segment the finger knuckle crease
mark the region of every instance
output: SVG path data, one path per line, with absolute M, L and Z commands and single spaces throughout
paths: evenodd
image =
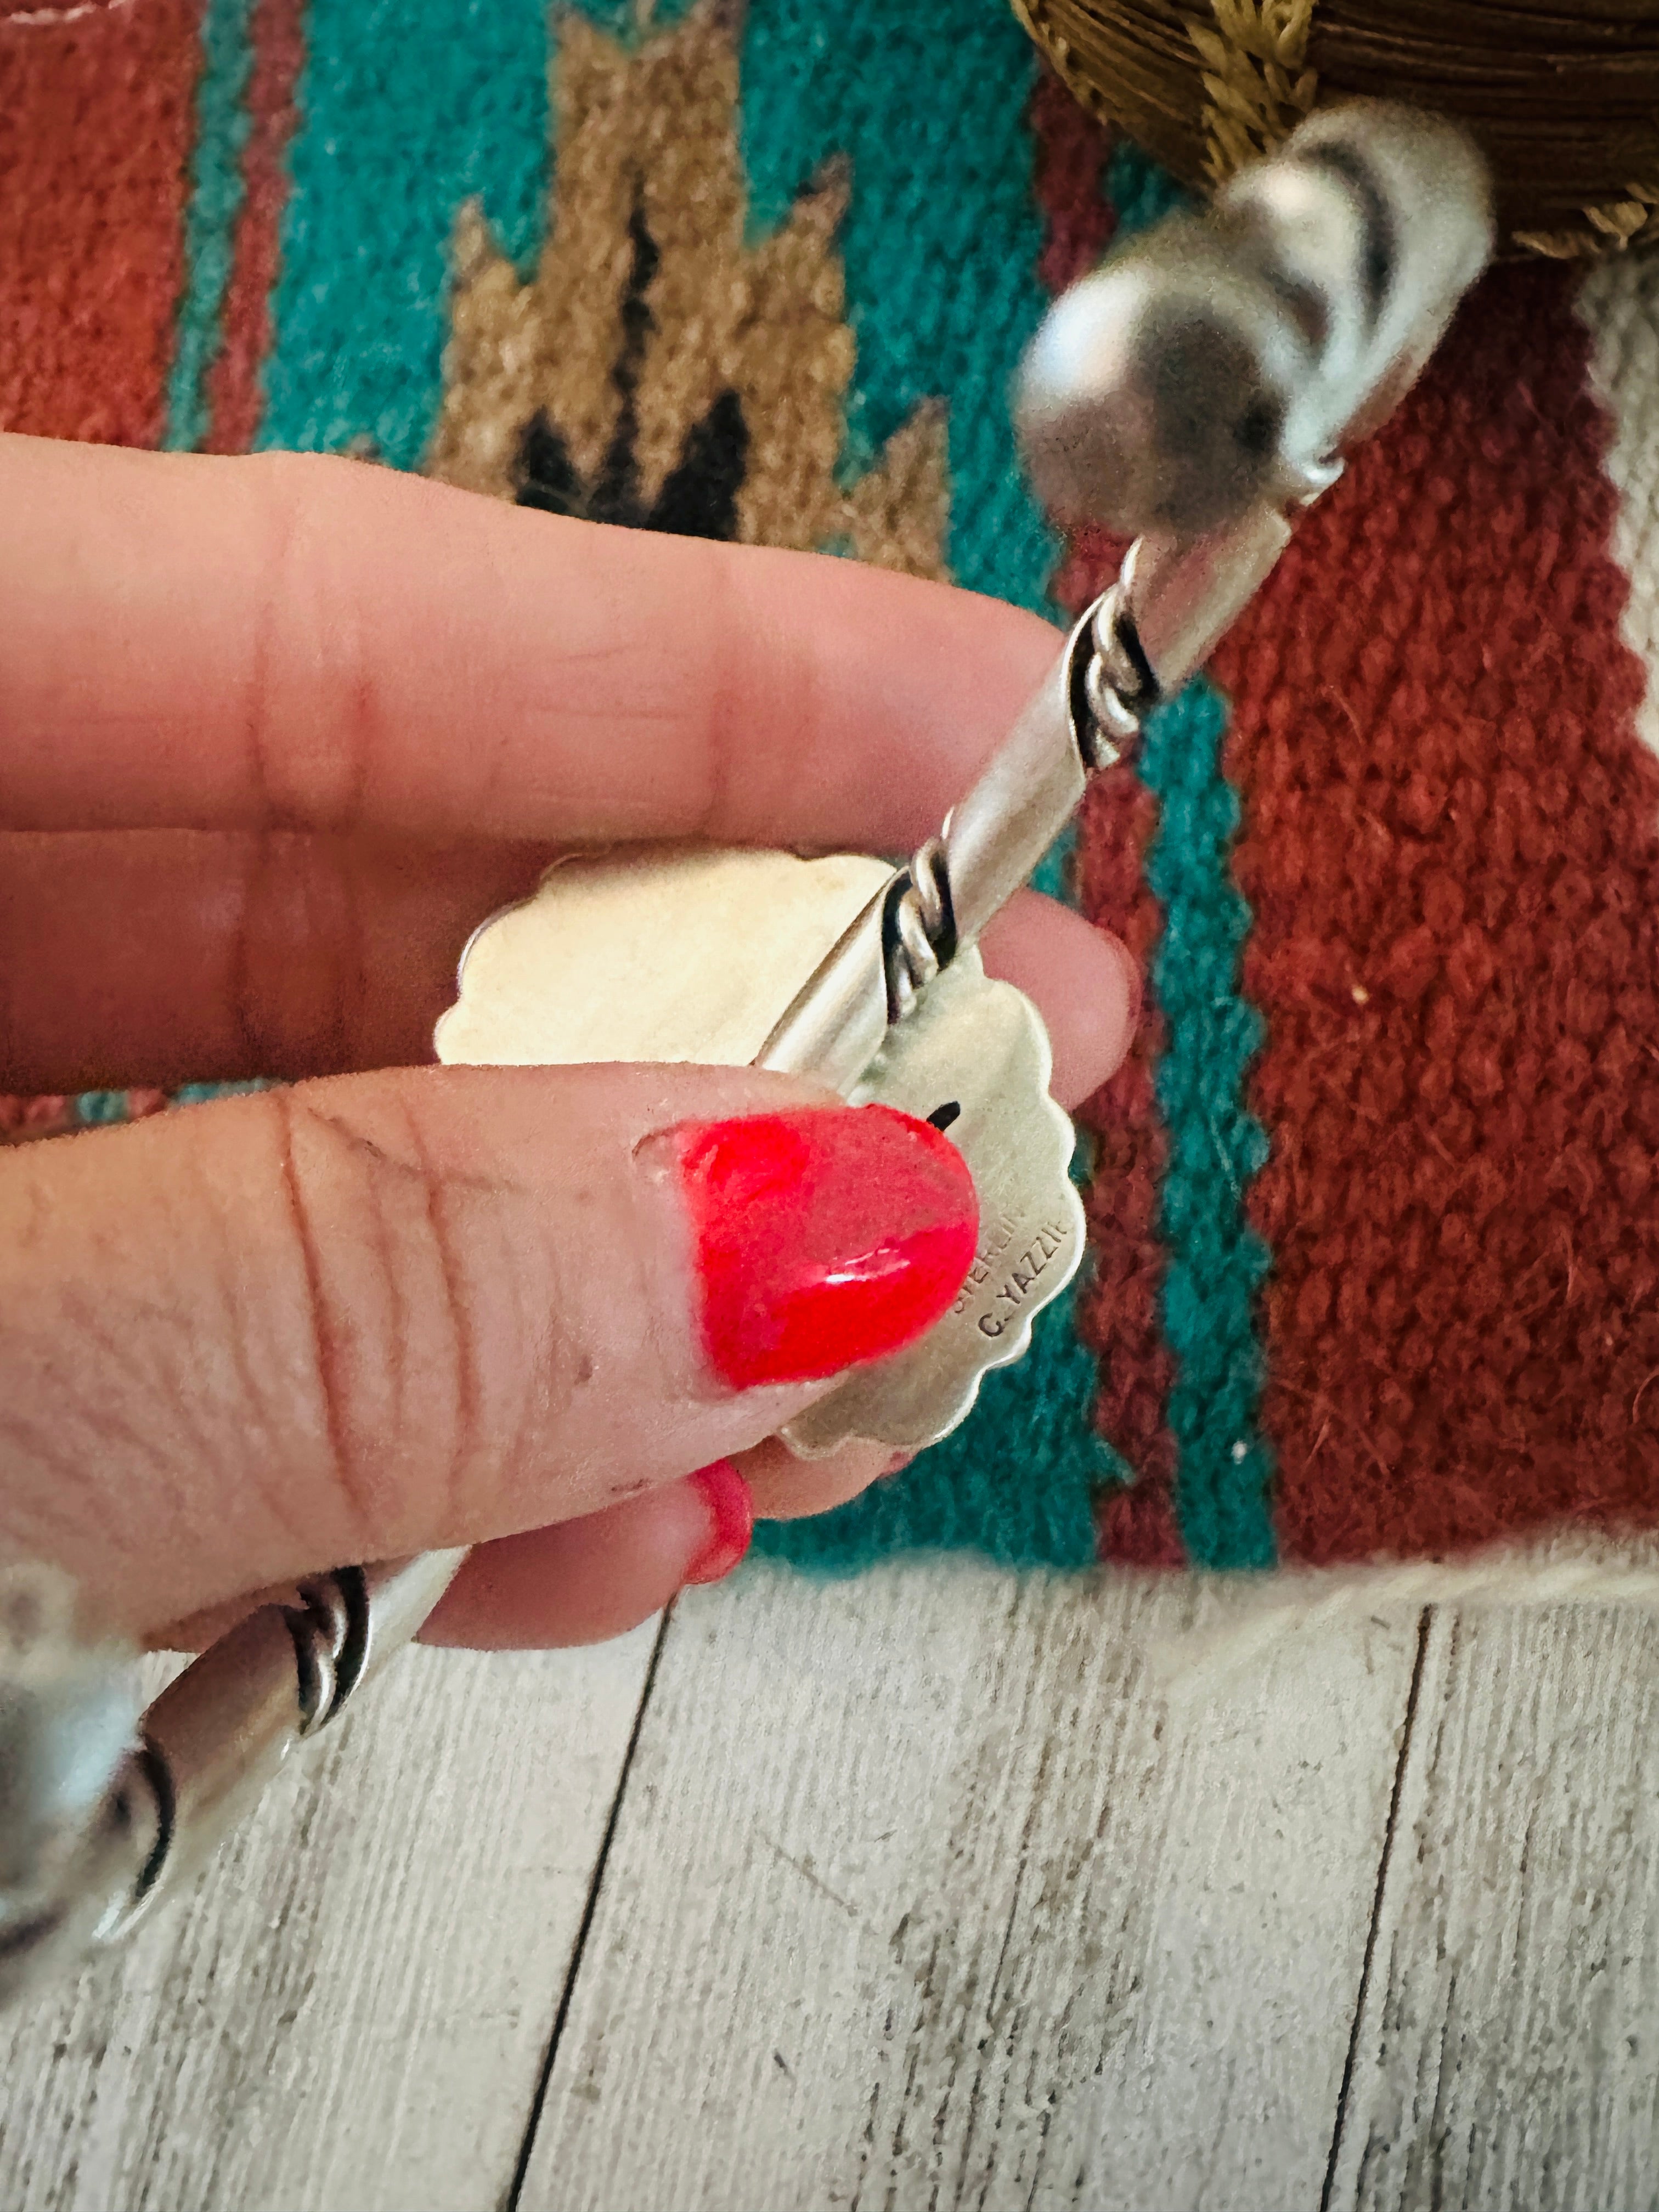
M 350 830 L 360 822 L 369 758 L 379 720 L 378 691 L 348 567 L 333 557 L 327 519 L 340 471 L 359 465 L 336 457 L 307 454 L 261 456 L 263 540 L 258 558 L 248 666 L 246 718 L 253 799 L 261 818 L 276 824 Z
M 716 838 L 729 833 L 739 773 L 740 734 L 747 725 L 734 693 L 728 656 L 713 654 L 699 684 L 702 701 L 700 788 L 693 835 Z M 738 597 L 728 563 L 716 556 L 708 566 L 708 591 L 716 603 L 710 610 L 704 633 L 710 638 L 747 635 L 742 608 L 732 604 Z
M 364 921 L 347 850 L 337 839 L 265 830 L 249 838 L 235 884 L 235 902 L 229 929 L 227 989 L 230 1022 L 246 1067 L 269 1075 L 334 1072 L 348 1064 L 362 1020 L 367 967 Z
M 270 1093 L 282 1120 L 283 1184 L 300 1264 L 307 1347 L 333 1482 L 368 1556 L 409 1522 L 447 1515 L 486 1425 L 479 1388 L 477 1329 L 454 1194 L 416 1142 L 403 1158 L 293 1093 Z

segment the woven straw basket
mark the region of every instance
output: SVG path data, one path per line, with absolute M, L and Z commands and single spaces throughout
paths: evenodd
M 1503 250 L 1567 258 L 1597 255 L 1659 239 L 1659 0 L 1012 0 L 1020 18 L 1075 95 L 1095 114 L 1120 125 L 1182 180 L 1195 185 L 1216 182 L 1284 137 L 1311 106 L 1358 94 L 1401 99 L 1455 116 L 1468 125 L 1493 165 Z

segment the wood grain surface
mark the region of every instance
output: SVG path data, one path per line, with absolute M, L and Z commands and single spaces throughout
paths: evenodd
M 406 1655 L 356 1716 L 278 1779 L 255 1820 L 129 1951 L 58 1996 L 0 2021 L 0 2205 L 21 2212 L 486 2212 L 507 2193 L 650 1656 L 653 1631 L 596 1653 L 495 1657 L 417 1650 Z
M 253 1826 L 122 1959 L 0 2022 L 0 2205 L 8 2212 L 1634 2212 L 1659 2204 L 1658 1622 L 1634 1610 L 1347 1614 L 1308 1629 L 1237 1678 L 1213 1666 L 1168 1692 L 1159 1656 L 1195 1622 L 1225 1626 L 1243 1594 L 1181 1582 L 1051 1579 L 931 1561 L 827 1584 L 756 1566 L 608 1650 L 502 1659 L 416 1652 L 316 1758 L 286 1776 Z
M 1146 1676 L 1146 1643 L 1186 1621 L 1200 1600 L 1188 1584 L 1032 1579 L 933 1565 L 815 1588 L 757 1574 L 738 1592 L 684 1604 L 671 1630 L 523 2194 L 524 2212 L 762 2212 L 780 2206 L 1306 2206 L 1317 2203 L 1370 1911 L 1415 1645 L 1414 1624 L 1351 1626 L 1310 1640 L 1236 1701 L 1170 1712 Z
M 1429 1635 L 1390 1843 L 1328 2202 L 1342 2207 L 1500 2207 L 1526 2212 L 1650 2212 L 1659 2197 L 1659 1625 L 1650 1615 L 1585 1607 L 1546 1612 L 1436 1615 Z

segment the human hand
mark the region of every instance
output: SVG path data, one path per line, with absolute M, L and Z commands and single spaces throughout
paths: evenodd
M 851 1494 L 891 1463 L 862 1446 L 809 1465 L 766 1439 L 851 1359 L 889 1350 L 951 1302 L 972 1248 L 971 1196 L 957 1155 L 919 1123 L 843 1109 L 805 1083 L 737 1068 L 434 1068 L 429 1040 L 469 932 L 573 843 L 649 836 L 871 852 L 908 850 L 962 793 L 1054 653 L 1053 633 L 1012 608 L 836 560 L 633 533 L 529 514 L 345 460 L 181 459 L 0 438 L 0 1089 L 32 1093 L 274 1076 L 290 1086 L 0 1156 L 0 1546 L 69 1566 L 102 1616 L 146 1636 L 332 1564 L 477 1543 L 428 1633 L 478 1644 L 564 1644 L 620 1632 L 739 1554 L 744 1513 L 810 1512 Z M 1134 969 L 1124 949 L 1049 901 L 1022 894 L 985 940 L 986 964 L 1036 999 L 1052 1030 L 1057 1096 L 1076 1104 L 1119 1064 L 1133 1024 Z M 768 1238 L 728 1202 L 758 1146 L 799 1142 L 812 1165 L 767 1212 Z M 888 1238 L 886 1287 L 846 1282 L 839 1258 Z M 787 1348 L 787 1300 L 816 1349 Z

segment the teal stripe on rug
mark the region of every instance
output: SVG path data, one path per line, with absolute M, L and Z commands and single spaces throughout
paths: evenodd
M 1097 1382 L 1094 1361 L 1076 1337 L 1069 1292 L 1040 1317 L 1028 1355 L 1017 1368 L 988 1376 L 975 1411 L 953 1435 L 920 1456 L 902 1474 L 880 1482 L 848 1504 L 811 1519 L 757 1523 L 754 1551 L 809 1571 L 834 1575 L 855 1571 L 890 1553 L 968 1549 L 1006 1565 L 1086 1569 L 1098 1557 L 1091 1500 L 1094 1491 L 1127 1476 L 1115 1455 L 1089 1426 Z
M 1166 926 L 1152 967 L 1169 1038 L 1155 1082 L 1170 1139 L 1159 1228 L 1169 1256 L 1162 1297 L 1165 1335 L 1176 1364 L 1167 1410 L 1178 1454 L 1175 1496 L 1183 1542 L 1196 1567 L 1259 1567 L 1274 1565 L 1278 1554 L 1269 1500 L 1273 1459 L 1257 1424 L 1265 1363 L 1256 1329 L 1255 1294 L 1271 1256 L 1245 1218 L 1245 1189 L 1269 1154 L 1266 1134 L 1244 1103 L 1245 1073 L 1264 1036 L 1261 1018 L 1239 990 L 1239 957 L 1252 917 L 1231 872 L 1231 851 L 1240 818 L 1239 799 L 1220 767 L 1228 711 L 1216 688 L 1202 677 L 1147 722 L 1139 771 L 1160 803 L 1160 825 L 1147 861 L 1147 882 L 1164 906 Z
M 1169 1256 L 1162 1297 L 1164 1331 L 1176 1368 L 1167 1413 L 1176 1447 L 1176 1504 L 1183 1541 L 1194 1565 L 1215 1568 L 1267 1567 L 1278 1556 L 1271 1510 L 1272 1456 L 1258 1427 L 1264 1366 L 1255 1298 L 1272 1257 L 1245 1218 L 1245 1190 L 1267 1158 L 1267 1134 L 1244 1103 L 1247 1068 L 1263 1039 L 1261 1019 L 1240 993 L 1237 966 L 1252 915 L 1231 875 L 1231 854 L 1241 810 L 1220 764 L 1228 711 L 1216 688 L 1202 677 L 1149 722 L 1138 769 L 1160 802 L 1160 829 L 1147 862 L 1147 881 L 1165 908 L 1165 932 L 1153 960 L 1154 981 L 1170 1036 L 1156 1086 L 1170 1134 L 1170 1160 L 1161 1200 L 1160 1230 Z M 1107 189 L 1118 214 L 1117 236 L 1127 239 L 1190 202 L 1183 189 L 1137 147 L 1120 143 L 1109 160 Z
M 522 262 L 535 252 L 542 237 L 548 169 L 547 80 L 550 22 L 545 0 L 312 0 L 284 228 L 272 355 L 266 369 L 268 404 L 258 442 L 264 447 L 338 450 L 366 440 L 383 460 L 406 470 L 420 462 L 441 397 L 441 353 L 447 335 L 447 247 L 457 210 L 477 194 L 507 251 Z
M 1038 65 L 1032 45 L 999 0 L 931 0 L 926 7 L 877 0 L 750 0 L 742 52 L 742 148 L 750 185 L 750 230 L 762 235 L 779 227 L 793 199 L 833 155 L 850 160 L 852 196 L 839 236 L 858 357 L 849 402 L 844 473 L 859 474 L 922 401 L 946 400 L 953 505 L 948 559 L 957 581 L 1053 615 L 1048 593 L 1058 544 L 1029 494 L 1016 459 L 1008 410 L 1012 370 L 1048 302 L 1036 273 L 1043 239 L 1026 112 Z
M 1124 240 L 1137 234 L 1170 213 L 1193 205 L 1193 196 L 1147 155 L 1129 142 L 1120 139 L 1107 159 L 1106 194 L 1116 214 L 1115 240 Z
M 590 22 L 631 48 L 646 42 L 654 33 L 668 28 L 690 13 L 696 0 L 570 0 L 570 5 Z
M 125 1090 L 106 1091 L 83 1092 L 73 1099 L 73 1117 L 76 1126 L 85 1128 L 123 1124 L 130 1118 L 128 1093 Z
M 201 24 L 202 69 L 197 92 L 196 138 L 184 225 L 185 278 L 176 322 L 174 355 L 168 379 L 165 448 L 189 452 L 198 447 L 208 429 L 207 378 L 221 345 L 222 308 L 233 267 L 235 228 L 244 198 L 242 158 L 250 125 L 244 102 L 252 63 L 250 21 L 255 0 L 208 0 Z

